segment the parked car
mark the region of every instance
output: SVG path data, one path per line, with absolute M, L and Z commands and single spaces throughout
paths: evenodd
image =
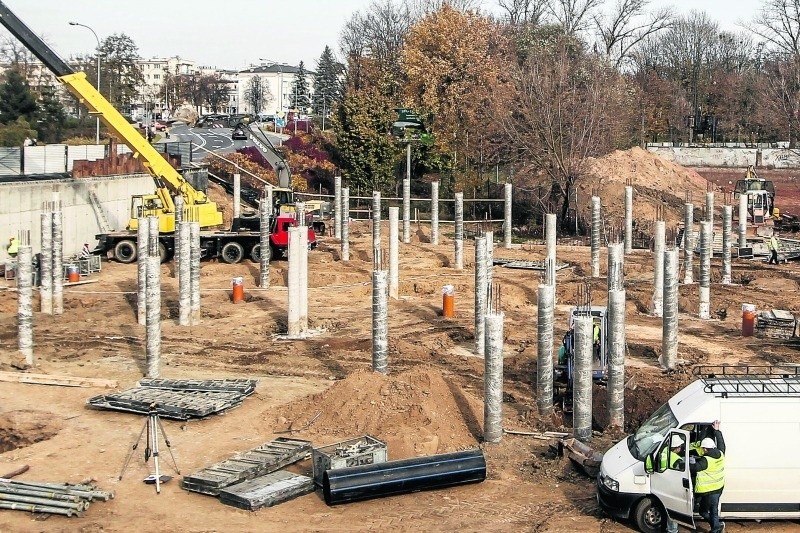
M 153 121 L 153 125 L 157 131 L 163 131 L 167 128 L 167 124 L 163 122 L 159 121 L 155 121 L 154 123 Z

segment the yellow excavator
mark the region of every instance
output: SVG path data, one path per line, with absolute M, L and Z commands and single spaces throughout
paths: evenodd
M 210 201 L 204 193 L 195 189 L 87 80 L 85 72 L 76 72 L 20 20 L 4 3 L 0 0 L 0 23 L 41 61 L 92 114 L 99 116 L 105 125 L 121 139 L 141 162 L 154 179 L 156 186 L 155 193 L 148 195 L 137 195 L 132 198 L 130 219 L 127 229 L 136 231 L 139 217 L 158 216 L 160 232 L 170 233 L 175 231 L 175 207 L 172 196 L 180 194 L 183 198 L 185 209 L 200 222 L 201 227 L 209 227 L 223 224 L 222 214 L 215 203 Z

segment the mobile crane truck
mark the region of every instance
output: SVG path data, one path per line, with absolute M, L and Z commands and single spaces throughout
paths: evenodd
M 85 72 L 76 72 L 18 18 L 4 2 L 0 1 L 0 23 L 49 69 L 66 88 L 124 142 L 152 176 L 157 187 L 153 195 L 133 195 L 131 205 L 131 217 L 126 230 L 97 235 L 99 243 L 95 250 L 129 264 L 137 258 L 136 233 L 139 217 L 157 216 L 159 221 L 161 259 L 167 260 L 174 250 L 175 210 L 172 194 L 183 196 L 186 212 L 194 213 L 202 229 L 222 225 L 222 214 L 215 203 L 210 201 L 204 193 L 195 189 L 87 80 Z M 206 258 L 217 257 L 232 264 L 241 261 L 247 250 L 255 261 L 259 258 L 258 232 L 209 232 L 201 232 L 201 247 Z M 271 221 L 271 245 L 273 256 L 280 256 L 288 244 L 287 228 L 295 222 L 292 214 L 280 214 Z M 309 245 L 312 249 L 316 244 L 316 234 L 309 228 Z

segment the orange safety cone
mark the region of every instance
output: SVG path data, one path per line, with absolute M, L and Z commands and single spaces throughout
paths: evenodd
M 454 287 L 451 285 L 445 285 L 442 290 L 443 299 L 442 306 L 442 316 L 446 318 L 453 318 L 455 314 L 454 311 Z
M 67 274 L 68 282 L 73 283 L 80 281 L 80 271 L 78 265 L 68 265 L 67 270 Z
M 244 301 L 244 296 L 243 277 L 237 277 L 232 279 L 232 303 L 239 303 Z

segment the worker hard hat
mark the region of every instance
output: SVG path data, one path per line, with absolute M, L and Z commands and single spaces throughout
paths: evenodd
M 713 438 L 709 438 L 708 437 L 703 439 L 700 446 L 705 449 L 712 449 L 716 448 L 716 443 Z
M 671 448 L 677 448 L 683 446 L 684 442 L 682 437 L 679 435 L 672 435 L 670 445 Z

